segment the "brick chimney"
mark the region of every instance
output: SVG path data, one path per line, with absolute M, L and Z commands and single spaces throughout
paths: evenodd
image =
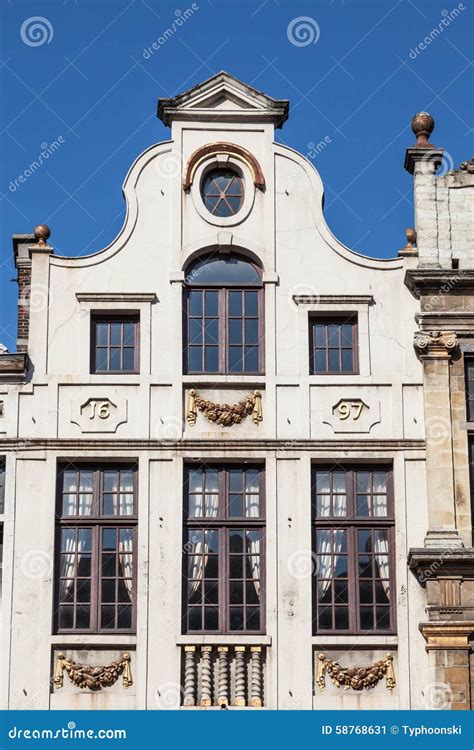
M 50 229 L 45 225 L 39 225 L 35 230 L 34 234 L 17 234 L 12 236 L 14 260 L 18 275 L 18 313 L 17 352 L 27 353 L 28 347 L 30 316 L 30 302 L 32 278 L 32 263 L 30 247 L 41 248 L 49 252 L 53 252 L 53 248 L 46 244 L 50 234 Z

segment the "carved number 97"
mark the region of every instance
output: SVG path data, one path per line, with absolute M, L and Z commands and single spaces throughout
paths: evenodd
M 345 420 L 349 418 L 352 412 L 353 419 L 356 420 L 359 418 L 364 404 L 361 400 L 360 402 L 342 402 L 338 405 L 337 410 L 339 414 L 341 420 Z

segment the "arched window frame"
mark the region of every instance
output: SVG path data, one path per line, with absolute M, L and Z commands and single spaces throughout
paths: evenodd
M 264 374 L 264 291 L 261 267 L 250 259 L 238 253 L 217 256 L 216 253 L 208 253 L 193 260 L 186 272 L 183 305 L 184 346 L 183 351 L 183 369 L 186 374 L 259 375 Z M 247 283 L 227 281 L 205 282 L 193 281 L 192 269 L 198 264 L 217 257 L 227 260 L 233 258 L 244 261 L 254 268 L 259 278 L 259 283 Z M 246 343 L 246 321 L 257 320 L 257 344 Z M 234 330 L 239 327 L 237 321 L 241 321 L 242 344 L 235 343 L 231 329 L 231 324 Z M 217 338 L 210 340 L 205 338 L 206 332 L 213 328 L 217 329 Z M 243 368 L 237 367 L 234 359 L 239 348 Z M 235 313 L 238 299 L 238 292 L 242 301 L 242 314 Z M 257 301 L 257 315 L 253 314 L 253 300 Z M 200 330 L 200 336 L 194 336 L 194 330 Z M 217 320 L 217 324 L 209 322 Z M 213 349 L 212 353 L 205 350 Z

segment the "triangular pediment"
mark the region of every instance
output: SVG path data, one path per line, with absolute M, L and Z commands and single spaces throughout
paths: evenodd
M 172 98 L 158 100 L 158 116 L 168 126 L 176 119 L 183 120 L 189 119 L 195 121 L 238 121 L 273 122 L 276 127 L 281 127 L 288 115 L 288 101 L 274 99 L 243 82 L 228 73 L 221 72 L 192 88 Z

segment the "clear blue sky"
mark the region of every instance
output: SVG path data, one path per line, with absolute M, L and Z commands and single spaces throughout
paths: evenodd
M 169 138 L 169 131 L 156 118 L 156 98 L 172 96 L 223 69 L 277 98 L 290 98 L 290 118 L 276 138 L 307 155 L 312 145 L 326 138 L 327 146 L 313 160 L 326 189 L 325 214 L 333 233 L 348 246 L 365 254 L 390 258 L 404 243 L 404 227 L 413 225 L 412 180 L 403 168 L 404 150 L 415 141 L 409 126 L 413 113 L 427 108 L 437 121 L 432 141 L 446 149 L 448 168 L 472 156 L 472 67 L 473 3 L 450 0 L 399 0 L 292 2 L 281 0 L 196 0 L 197 9 L 153 55 L 143 54 L 192 3 L 188 0 L 165 1 L 147 0 L 55 0 L 1 0 L 1 187 L 0 340 L 14 351 L 16 336 L 16 288 L 10 235 L 30 231 L 41 221 L 52 226 L 51 242 L 60 255 L 81 255 L 100 250 L 114 238 L 123 223 L 124 209 L 121 186 L 128 169 L 138 154 L 155 142 Z M 47 161 L 21 184 L 18 180 L 45 145 L 58 140 L 64 141 Z M 307 15 L 311 37 L 295 36 L 298 45 L 290 41 L 289 23 Z M 43 29 L 29 28 L 28 18 L 41 15 Z M 418 45 L 431 34 L 431 41 L 423 51 Z M 456 18 L 448 16 L 455 7 L 461 10 Z

